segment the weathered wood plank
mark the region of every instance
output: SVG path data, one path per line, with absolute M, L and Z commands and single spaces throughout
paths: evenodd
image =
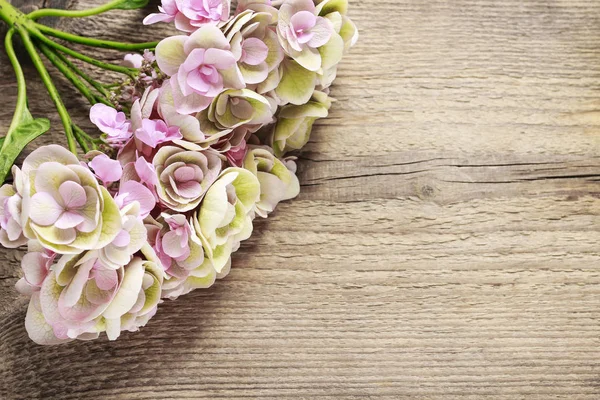
M 600 115 L 600 3 L 585 1 L 401 0 L 351 1 L 351 14 L 361 29 L 361 40 L 342 64 L 332 95 L 339 99 L 327 120 L 320 121 L 298 164 L 303 191 L 298 200 L 283 205 L 270 220 L 257 222 L 255 234 L 235 257 L 231 275 L 211 288 L 162 305 L 157 316 L 140 333 L 126 334 L 117 342 L 97 341 L 43 349 L 29 342 L 23 327 L 25 304 L 11 288 L 18 276 L 18 251 L 0 251 L 0 398 L 105 398 L 410 399 L 597 399 L 600 395 Z M 168 33 L 166 27 L 139 28 L 143 13 L 115 12 L 94 20 L 62 21 L 63 27 L 79 34 L 144 40 Z M 51 108 L 39 84 L 31 82 L 31 111 L 46 115 Z M 85 106 L 73 91 L 65 91 L 68 105 L 82 122 L 86 120 Z M 53 118 L 53 132 L 36 144 L 61 140 L 58 120 Z M 14 99 L 17 90 L 10 79 L 0 84 L 8 100 Z M 0 131 L 9 125 L 11 108 L 0 108 Z M 11 76 L 5 58 L 0 56 L 0 76 Z M 117 53 L 103 52 L 110 60 L 117 60 Z

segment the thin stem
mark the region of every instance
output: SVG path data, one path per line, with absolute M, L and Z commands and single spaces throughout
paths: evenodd
M 55 52 L 56 56 L 72 70 L 97 90 L 106 102 L 109 96 L 103 85 L 99 83 L 92 78 L 80 69 L 66 57 L 60 52 Z
M 94 139 L 76 124 L 73 124 L 73 128 L 75 133 L 83 139 L 90 143 L 92 145 L 92 149 L 96 150 L 97 149 L 96 140 Z M 88 150 L 83 150 L 87 152 L 89 152 L 89 147 Z
M 104 69 L 122 73 L 132 78 L 137 77 L 138 70 L 133 68 L 129 68 L 99 61 L 91 57 L 87 56 L 69 48 L 57 43 L 43 35 L 40 31 L 34 28 L 30 30 L 31 34 L 45 44 L 68 55 L 90 64 Z
M 77 149 L 74 136 L 71 125 L 71 120 L 67 110 L 62 101 L 59 94 L 50 77 L 45 67 L 41 58 L 37 52 L 29 34 L 25 28 L 18 26 L 17 29 L 22 39 L 24 45 L 31 59 L 47 89 L 50 96 L 54 102 L 64 128 L 67 139 L 69 149 L 73 154 L 77 155 Z
M 78 129 L 79 129 L 74 123 L 72 126 L 75 137 L 79 145 L 85 153 L 89 153 L 90 149 L 86 142 L 84 137 L 82 136 L 81 135 Z
M 28 18 L 35 20 L 41 17 L 70 17 L 74 18 L 81 17 L 85 17 L 99 14 L 110 10 L 114 8 L 126 0 L 114 0 L 110 2 L 98 7 L 85 10 L 67 10 L 53 9 L 49 8 L 36 10 L 28 14 Z
M 127 43 L 104 40 L 95 39 L 72 34 L 37 23 L 34 25 L 42 32 L 51 36 L 72 42 L 82 44 L 93 47 L 106 48 L 127 51 L 131 51 L 149 49 L 153 49 L 157 46 L 158 42 L 134 43 Z
M 12 41 L 15 30 L 14 28 L 10 28 L 7 33 L 5 39 L 5 45 L 6 53 L 11 63 L 15 73 L 17 81 L 17 100 L 14 115 L 6 137 L 9 137 L 14 129 L 19 125 L 23 117 L 23 113 L 27 112 L 26 87 L 25 77 L 21 66 L 15 53 Z M 10 142 L 5 140 L 2 147 L 6 144 Z
M 94 95 L 85 84 L 82 80 L 61 61 L 53 51 L 51 48 L 42 43 L 38 43 L 38 47 L 40 50 L 46 57 L 76 88 L 88 101 L 92 105 L 96 104 L 97 102 Z

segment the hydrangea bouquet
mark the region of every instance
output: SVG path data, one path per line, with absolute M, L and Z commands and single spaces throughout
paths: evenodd
M 326 117 L 332 101 L 328 94 L 343 54 L 357 41 L 357 30 L 347 15 L 347 0 L 241 0 L 233 7 L 228 0 L 163 0 L 158 13 L 147 15 L 143 24 L 172 23 L 181 33 L 154 43 L 122 43 L 74 35 L 36 22 L 41 16 L 88 17 L 115 9 L 132 9 L 145 6 L 148 0 L 116 0 L 94 9 L 79 11 L 41 9 L 26 15 L 0 0 L 0 18 L 9 25 L 4 47 L 17 76 L 18 96 L 14 117 L 6 135 L 0 139 L 0 185 L 12 171 L 12 178 L 0 188 L 0 244 L 9 248 L 28 246 L 22 261 L 23 278 L 17 282 L 17 291 L 30 297 L 25 324 L 29 337 L 38 344 L 56 344 L 76 339 L 96 339 L 103 331 L 111 341 L 117 338 L 122 330 L 135 331 L 152 317 L 163 299 L 174 299 L 193 290 L 208 287 L 229 272 L 232 253 L 252 234 L 254 217 L 267 217 L 281 201 L 295 197 L 300 191 L 293 154 L 307 143 L 315 119 Z M 25 158 L 20 169 L 12 164 L 26 145 L 49 129 L 48 119 L 33 117 L 27 108 L 25 78 L 14 51 L 13 38 L 18 35 L 55 104 L 65 132 L 68 149 L 54 144 L 38 148 Z M 91 104 L 90 119 L 100 132 L 89 134 L 72 121 L 42 60 L 41 54 L 69 80 Z M 133 52 L 125 55 L 122 65 L 106 63 L 72 49 L 68 43 Z M 124 79 L 106 84 L 92 78 L 85 67 L 91 66 L 121 74 Z

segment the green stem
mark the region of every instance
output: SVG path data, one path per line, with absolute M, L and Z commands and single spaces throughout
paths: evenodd
M 92 145 L 92 149 L 97 150 L 96 139 L 93 138 L 77 125 L 73 124 L 74 132 L 84 140 L 88 142 Z M 86 152 L 88 151 L 90 150 L 86 150 Z
M 5 0 L 0 0 L 0 19 L 4 21 L 11 27 L 18 23 L 25 23 L 27 19 L 25 15 Z
M 82 44 L 93 47 L 106 48 L 127 51 L 132 51 L 148 49 L 153 49 L 157 46 L 158 42 L 134 43 L 127 43 L 111 41 L 85 37 L 72 34 L 36 23 L 36 27 L 43 33 L 72 42 Z
M 71 120 L 67 110 L 62 101 L 59 94 L 50 77 L 45 67 L 41 58 L 37 52 L 29 34 L 25 28 L 18 26 L 17 30 L 21 37 L 24 45 L 31 59 L 47 89 L 50 96 L 54 102 L 64 128 L 67 139 L 69 149 L 73 154 L 77 155 L 77 149 L 71 124 Z
M 92 105 L 96 104 L 97 102 L 94 95 L 85 84 L 84 82 L 80 80 L 78 76 L 65 65 L 56 55 L 51 48 L 42 43 L 38 43 L 38 47 L 40 50 L 46 57 L 76 88 L 88 101 Z
M 55 52 L 56 56 L 65 64 L 72 70 L 76 73 L 83 79 L 96 89 L 102 97 L 104 99 L 100 101 L 107 104 L 108 102 L 109 95 L 103 85 L 99 83 L 92 78 L 80 69 L 66 57 L 60 52 Z
M 27 112 L 26 87 L 25 77 L 21 66 L 15 53 L 12 41 L 15 30 L 14 28 L 10 28 L 5 37 L 5 45 L 6 53 L 13 67 L 17 81 L 17 100 L 14 115 L 6 137 L 10 136 L 13 131 L 14 131 L 21 121 L 24 113 Z M 11 141 L 4 141 L 3 145 L 10 142 Z
M 28 14 L 28 18 L 35 20 L 42 17 L 69 17 L 73 18 L 93 16 L 110 10 L 114 8 L 126 0 L 114 0 L 110 2 L 98 7 L 90 9 L 84 10 L 65 10 L 46 8 L 48 9 L 40 9 L 32 12 Z
M 78 127 L 74 124 L 72 126 L 75 137 L 78 143 L 84 152 L 87 153 L 91 150 L 90 149 L 86 142 L 85 138 L 81 135 Z
M 31 34 L 45 44 L 68 55 L 90 64 L 104 69 L 122 73 L 132 78 L 136 77 L 138 73 L 137 69 L 120 66 L 108 63 L 102 62 L 93 58 L 80 53 L 57 43 L 43 35 L 37 28 L 34 27 L 29 30 Z

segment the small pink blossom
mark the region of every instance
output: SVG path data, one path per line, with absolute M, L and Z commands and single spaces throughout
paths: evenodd
M 322 58 L 317 49 L 329 42 L 331 37 L 334 32 L 332 23 L 327 19 L 323 17 L 317 16 L 315 4 L 312 0 L 285 0 L 280 9 L 277 30 L 279 41 L 285 52 L 296 61 L 305 68 L 311 71 L 317 71 L 321 66 Z
M 168 276 L 173 277 L 177 279 L 184 280 L 189 276 L 191 271 L 201 265 L 204 259 L 204 255 L 201 244 L 193 231 L 189 221 L 184 214 L 177 214 L 171 215 L 163 212 L 160 217 L 161 223 L 157 222 L 146 226 L 148 233 L 148 238 L 161 262 Z
M 215 25 L 221 22 L 226 21 L 229 16 L 230 6 L 230 0 L 162 0 L 162 4 L 158 7 L 160 12 L 148 15 L 142 22 L 146 25 L 153 24 L 159 22 L 174 22 L 177 29 L 186 32 L 191 32 L 204 25 Z
M 143 56 L 137 53 L 134 53 L 130 54 L 125 54 L 123 64 L 128 67 L 133 68 L 141 68 L 144 60 Z
M 13 166 L 12 171 L 14 179 L 13 184 L 6 184 L 0 187 L 0 244 L 8 248 L 15 248 L 27 243 L 27 238 L 23 235 L 22 216 L 22 208 L 23 200 L 22 195 L 24 183 L 24 177 L 19 167 Z
M 160 143 L 171 142 L 174 140 L 183 139 L 181 134 L 179 128 L 174 126 L 170 127 L 162 120 L 157 120 L 143 119 L 142 122 L 141 127 L 135 131 L 135 137 L 148 146 L 155 149 Z
M 244 79 L 237 65 L 236 58 L 230 50 L 230 46 L 225 36 L 218 28 L 211 26 L 203 26 L 189 36 L 172 36 L 161 41 L 156 48 L 156 54 L 158 66 L 170 79 L 164 85 L 169 85 L 172 92 L 172 100 L 176 111 L 181 114 L 191 114 L 207 108 L 215 97 L 226 88 L 241 89 L 245 87 Z
M 183 260 L 189 256 L 190 252 L 188 242 L 191 232 L 190 226 L 184 215 L 181 214 L 173 215 L 164 214 L 163 216 L 165 221 L 168 225 L 170 230 L 166 233 L 164 235 L 160 241 L 159 240 L 161 251 L 168 256 L 176 260 Z
M 107 141 L 112 142 L 122 142 L 130 138 L 132 134 L 130 131 L 130 123 L 123 112 L 119 112 L 115 109 L 100 103 L 98 103 L 90 108 L 90 120 L 97 126 L 99 130 L 108 135 Z
M 155 56 L 153 52 L 147 49 L 145 49 L 143 53 L 143 58 L 146 62 L 151 63 L 155 61 L 156 60 Z
M 110 158 L 104 154 L 100 154 L 92 159 L 88 164 L 93 170 L 96 176 L 103 182 L 104 186 L 108 186 L 112 183 L 117 181 L 121 179 L 123 171 L 120 163 L 116 160 Z
M 132 180 L 121 183 L 121 186 L 115 200 L 117 204 L 121 209 L 135 201 L 137 201 L 140 205 L 140 209 L 139 214 L 142 219 L 149 215 L 156 205 L 156 200 L 154 195 L 147 187 L 140 183 Z

